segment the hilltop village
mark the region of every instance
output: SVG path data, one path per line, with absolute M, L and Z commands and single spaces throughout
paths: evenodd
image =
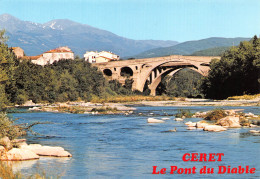
M 64 47 L 58 47 L 58 48 L 47 51 L 42 54 L 35 56 L 26 56 L 23 49 L 19 47 L 11 47 L 12 52 L 13 51 L 17 58 L 19 58 L 23 60 L 30 60 L 32 63 L 43 66 L 45 65 L 54 63 L 55 61 L 59 61 L 65 59 L 69 59 L 74 60 L 75 58 L 73 51 L 68 47 L 66 46 L 62 46 Z M 111 52 L 107 51 L 96 52 L 92 51 L 87 51 L 84 55 L 85 61 L 89 62 L 90 63 L 101 63 L 106 62 L 119 60 L 120 58 L 119 56 Z

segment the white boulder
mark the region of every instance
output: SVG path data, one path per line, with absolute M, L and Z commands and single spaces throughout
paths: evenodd
M 169 120 L 171 118 L 165 117 L 160 119 L 164 120 Z
M 153 118 L 148 118 L 147 121 L 149 123 L 164 123 L 165 121 Z
M 236 128 L 241 127 L 240 123 L 239 122 L 239 117 L 230 116 L 226 116 L 228 117 L 225 117 L 219 120 L 218 123 L 219 125 L 227 127 Z
M 245 117 L 253 117 L 255 115 L 253 113 L 249 112 L 250 113 L 245 113 Z
M 221 126 L 215 125 L 208 125 L 204 127 L 203 130 L 205 131 L 218 132 L 227 130 L 227 129 Z
M 260 131 L 258 130 L 251 130 L 248 132 L 253 133 L 260 133 Z
M 187 125 L 189 127 L 196 127 L 196 123 L 194 123 L 190 121 L 188 122 L 186 122 L 185 125 Z
M 201 122 L 197 122 L 196 125 L 197 128 L 205 128 L 203 127 L 210 125 L 207 123 Z
M 1 157 L 0 155 L 0 160 L 3 161 L 17 161 L 30 160 L 39 159 L 39 156 L 35 153 L 30 150 L 24 149 L 14 148 L 8 151 L 9 152 L 2 153 Z
M 259 127 L 257 125 L 251 124 L 249 126 L 254 128 L 255 127 Z
M 173 120 L 178 121 L 183 121 L 183 118 L 176 118 Z
M 21 146 L 22 149 L 26 149 L 31 151 L 35 153 L 40 156 L 44 156 L 61 157 L 72 157 L 72 156 L 69 152 L 65 151 L 62 147 L 57 147 L 43 146 L 39 144 L 32 144 L 28 145 L 25 145 Z

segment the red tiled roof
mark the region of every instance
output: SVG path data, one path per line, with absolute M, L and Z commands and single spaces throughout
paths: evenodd
M 46 52 L 43 53 L 54 53 L 67 52 L 73 52 L 71 50 L 67 50 L 58 48 L 50 50 Z
M 99 56 L 96 58 L 100 57 L 105 58 L 111 60 L 112 60 L 114 59 L 103 56 Z
M 37 56 L 25 56 L 21 59 L 30 60 L 36 60 L 42 56 L 43 55 L 39 55 Z

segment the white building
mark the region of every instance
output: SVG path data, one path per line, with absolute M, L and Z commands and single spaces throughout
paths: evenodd
M 92 51 L 87 51 L 84 55 L 85 61 L 89 62 L 90 63 L 100 63 L 112 61 L 119 60 L 120 57 L 117 55 L 107 51 L 96 52 Z
M 26 57 L 32 61 L 32 63 L 44 66 L 45 65 L 55 63 L 53 62 L 58 61 L 64 59 L 69 59 L 74 60 L 74 54 L 71 50 L 70 48 L 66 47 L 61 47 L 45 52 L 41 55 L 38 56 Z
M 84 55 L 85 61 L 86 61 L 90 63 L 96 63 L 96 60 L 97 52 L 91 51 L 88 52 L 88 50 Z

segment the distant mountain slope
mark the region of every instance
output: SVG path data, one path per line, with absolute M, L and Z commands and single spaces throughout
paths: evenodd
M 224 52 L 230 48 L 231 47 L 214 47 L 216 48 L 211 48 L 203 50 L 197 51 L 191 54 L 193 56 L 221 56 Z
M 237 45 L 242 41 L 246 41 L 251 39 L 249 38 L 225 38 L 211 37 L 213 38 L 209 38 L 195 41 L 189 41 L 177 44 L 177 45 L 169 47 L 157 48 L 146 51 L 134 56 L 134 58 L 145 58 L 154 57 L 165 56 L 174 54 L 185 55 L 189 55 L 197 51 L 198 51 L 211 48 L 227 46 Z
M 8 46 L 19 46 L 24 49 L 27 55 L 35 55 L 43 53 L 45 51 L 61 46 L 69 46 L 75 53 L 75 54 L 83 56 L 84 53 L 88 50 L 100 51 L 102 50 L 111 51 L 121 56 L 125 56 L 134 55 L 153 48 L 172 46 L 179 43 L 175 41 L 139 40 L 133 40 L 122 37 L 119 36 L 107 31 L 92 27 L 88 25 L 82 24 L 65 19 L 53 20 L 44 24 L 36 23 L 27 21 L 23 21 L 8 14 L 2 14 L 0 17 L 0 29 L 6 29 L 7 33 L 9 37 Z

